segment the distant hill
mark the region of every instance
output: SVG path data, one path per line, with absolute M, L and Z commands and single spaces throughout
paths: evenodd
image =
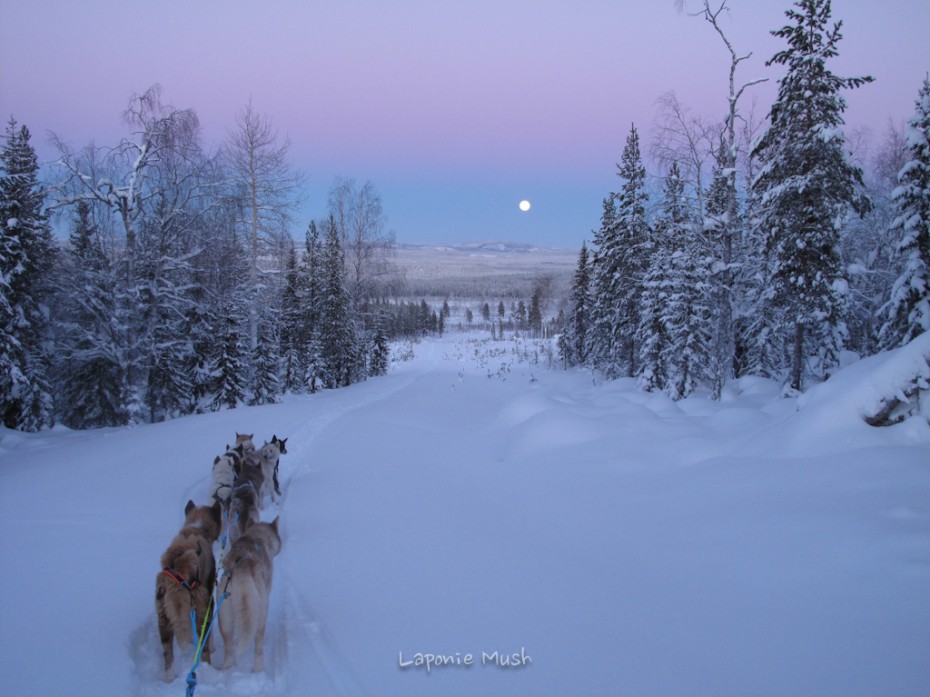
M 524 243 L 500 241 L 479 241 L 475 242 L 444 244 L 398 244 L 394 261 L 401 270 L 406 281 L 408 295 L 414 297 L 445 297 L 465 299 L 528 299 L 536 286 L 542 283 L 555 295 L 567 288 L 577 260 L 577 250 L 542 247 Z
M 499 241 L 476 241 L 470 242 L 432 245 L 422 244 L 401 245 L 399 246 L 408 249 L 427 249 L 446 250 L 467 253 L 479 252 L 524 253 L 537 252 L 541 250 L 556 251 L 566 251 L 542 247 L 526 243 Z

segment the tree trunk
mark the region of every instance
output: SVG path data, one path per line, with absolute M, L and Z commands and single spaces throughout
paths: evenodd
M 793 391 L 801 392 L 802 382 L 803 352 L 804 334 L 804 325 L 798 321 L 795 326 L 795 334 L 790 387 Z

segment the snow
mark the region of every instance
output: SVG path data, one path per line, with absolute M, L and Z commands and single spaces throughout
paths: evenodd
M 174 683 L 162 683 L 154 610 L 154 582 L 160 555 L 181 524 L 186 500 L 206 501 L 213 457 L 240 432 L 289 438 L 281 466 L 284 497 L 262 517 L 281 516 L 283 549 L 276 561 L 264 674 L 199 667 L 196 695 L 373 695 L 765 695 L 925 696 L 930 674 L 930 429 L 922 415 L 885 429 L 866 426 L 861 417 L 876 398 L 921 368 L 922 344 L 858 361 L 796 400 L 780 399 L 778 384 L 751 377 L 730 383 L 718 403 L 698 395 L 679 401 L 637 391 L 633 380 L 602 381 L 586 371 L 556 371 L 520 362 L 512 345 L 452 337 L 416 344 L 414 359 L 394 365 L 386 377 L 277 404 L 190 417 L 148 426 L 80 432 L 60 428 L 35 434 L 0 430 L 0 549 L 7 565 L 0 584 L 4 694 L 181 696 L 193 651 L 181 651 Z M 490 657 L 496 651 L 515 665 L 500 667 Z

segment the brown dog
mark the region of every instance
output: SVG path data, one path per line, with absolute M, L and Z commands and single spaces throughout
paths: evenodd
M 160 638 L 163 650 L 165 670 L 164 678 L 167 682 L 173 679 L 173 640 L 177 639 L 179 646 L 185 646 L 194 642 L 190 613 L 195 610 L 196 626 L 200 629 L 207 613 L 216 574 L 212 545 L 218 538 L 221 527 L 221 504 L 217 500 L 212 507 L 196 505 L 190 500 L 185 507 L 185 524 L 161 557 L 161 569 L 156 578 L 155 604 Z M 203 648 L 203 660 L 210 662 L 210 641 Z

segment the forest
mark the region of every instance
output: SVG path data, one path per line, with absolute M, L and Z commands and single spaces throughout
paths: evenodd
M 559 344 L 566 364 L 591 366 L 609 377 L 633 376 L 644 390 L 661 391 L 678 400 L 705 386 L 718 398 L 727 380 L 749 374 L 783 380 L 785 395 L 798 394 L 808 383 L 826 380 L 843 362 L 847 351 L 863 357 L 907 343 L 930 326 L 930 78 L 919 87 L 914 114 L 906 126 L 888 125 L 884 140 L 870 157 L 865 146 L 853 149 L 843 130 L 844 92 L 872 81 L 872 77 L 837 77 L 827 63 L 838 54 L 842 22 L 832 23 L 829 1 L 803 0 L 786 13 L 789 23 L 772 33 L 788 44 L 768 62 L 785 67 L 776 98 L 764 122 L 740 111 L 739 101 L 752 81 L 741 86 L 733 78 L 743 57 L 733 49 L 719 21 L 727 5 L 704 2 L 702 16 L 721 37 L 731 56 L 729 110 L 722 124 L 693 118 L 672 94 L 663 97 L 650 151 L 660 168 L 661 192 L 650 192 L 638 130 L 632 125 L 618 167 L 619 187 L 604 199 L 600 228 L 594 232 L 592 249 L 582 246 L 572 286 L 570 304 Z
M 388 370 L 390 338 L 444 329 L 447 312 L 410 299 L 391 257 L 394 246 L 378 191 L 370 181 L 334 180 L 321 219 L 296 221 L 303 182 L 270 118 L 246 104 L 221 147 L 205 148 L 196 111 L 167 105 L 157 84 L 131 99 L 124 114 L 126 134 L 118 143 L 75 147 L 53 136 L 57 159 L 40 168 L 28 127 L 10 117 L 0 158 L 0 412 L 4 426 L 33 432 L 59 423 L 78 429 L 152 422 L 192 413 L 273 402 L 282 395 L 340 387 Z M 704 2 L 702 16 L 732 55 L 727 116 L 720 122 L 695 117 L 671 92 L 662 99 L 648 146 L 633 123 L 618 165 L 618 190 L 607 193 L 590 248 L 582 246 L 568 298 L 534 296 L 513 303 L 506 329 L 560 332 L 558 343 L 564 365 L 589 367 L 609 378 L 634 376 L 642 388 L 680 399 L 704 387 L 717 398 L 729 379 L 754 374 L 780 380 L 787 395 L 828 378 L 850 352 L 863 356 L 905 344 L 930 326 L 930 79 L 915 87 L 916 108 L 908 124 L 888 124 L 880 145 L 871 148 L 843 130 L 844 90 L 856 89 L 873 78 L 836 76 L 827 63 L 838 54 L 842 29 L 823 0 L 799 0 L 775 34 L 787 44 L 769 62 L 782 68 L 777 98 L 764 118 L 743 106 L 756 81 L 741 84 L 734 78 L 742 59 L 717 20 L 727 5 Z M 481 298 L 473 307 L 487 323 L 503 334 L 505 310 L 496 298 Z

